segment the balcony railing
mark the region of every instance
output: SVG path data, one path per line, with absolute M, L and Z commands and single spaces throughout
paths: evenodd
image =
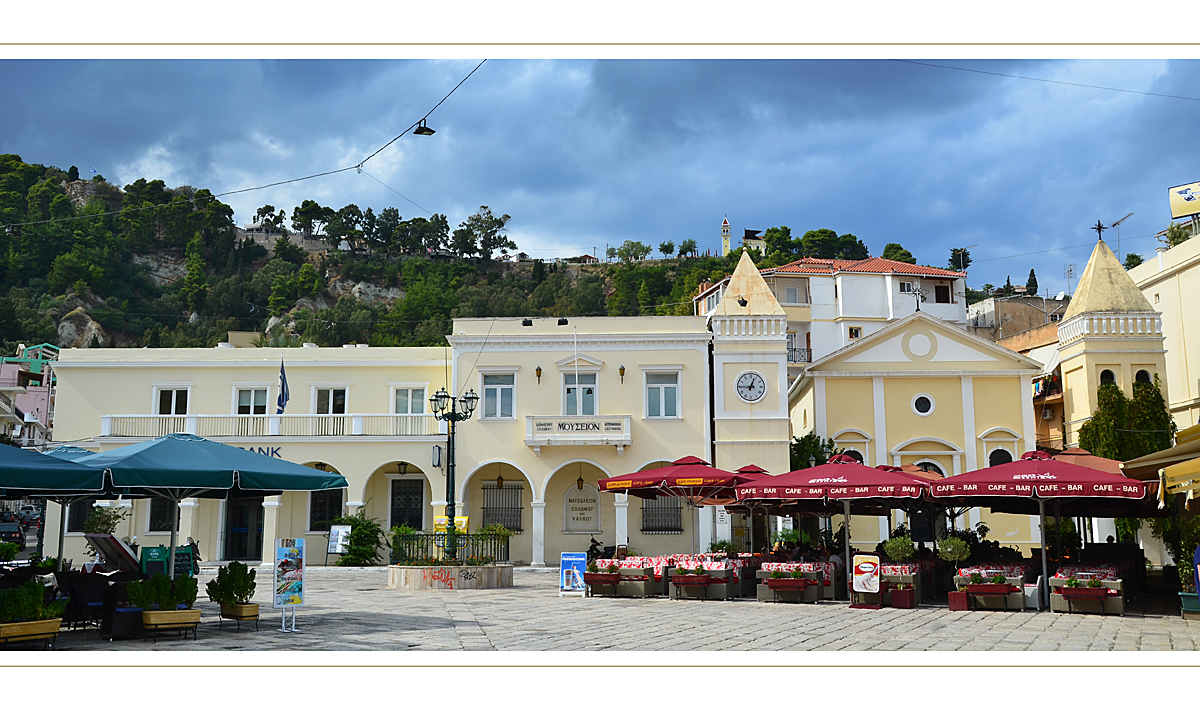
M 151 438 L 177 432 L 194 434 L 208 438 L 219 437 L 307 436 L 329 437 L 338 436 L 430 436 L 438 434 L 438 421 L 430 414 L 367 414 L 285 415 L 101 415 L 101 436 Z
M 812 350 L 807 348 L 788 348 L 787 353 L 787 361 L 790 363 L 811 363 Z

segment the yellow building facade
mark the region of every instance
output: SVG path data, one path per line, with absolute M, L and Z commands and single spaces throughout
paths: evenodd
M 938 318 L 918 312 L 890 324 L 875 333 L 812 364 L 790 390 L 792 428 L 797 437 L 813 432 L 870 466 L 911 464 L 949 476 L 1009 461 L 1036 447 L 1030 379 L 1042 369 L 1038 363 L 970 334 Z M 965 523 L 985 522 L 992 530 L 991 538 L 1023 549 L 1040 541 L 1036 519 L 1029 516 L 991 514 L 974 509 Z M 906 520 L 903 513 L 894 513 L 892 518 L 855 518 L 850 533 L 857 544 L 885 540 L 890 527 Z

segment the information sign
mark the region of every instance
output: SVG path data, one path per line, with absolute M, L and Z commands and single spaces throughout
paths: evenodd
M 346 553 L 352 526 L 344 525 L 332 525 L 330 529 L 329 541 L 327 550 L 327 554 L 337 554 L 341 555 Z
M 305 553 L 304 538 L 285 538 L 275 540 L 273 608 L 297 607 L 304 605 L 304 581 Z
M 879 593 L 879 579 L 880 563 L 878 555 L 866 554 L 854 554 L 853 559 L 853 591 L 860 593 Z
M 584 594 L 586 590 L 584 575 L 587 563 L 587 552 L 562 552 L 560 566 L 560 596 L 567 594 Z

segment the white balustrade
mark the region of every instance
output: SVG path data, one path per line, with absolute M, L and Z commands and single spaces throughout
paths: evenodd
M 101 415 L 101 436 L 151 438 L 173 433 L 191 433 L 208 438 L 231 437 L 299 436 L 436 436 L 439 432 L 438 421 L 430 414 L 344 414 L 322 415 Z

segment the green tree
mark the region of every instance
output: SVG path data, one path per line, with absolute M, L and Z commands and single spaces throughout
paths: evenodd
M 950 256 L 948 260 L 948 269 L 956 271 L 966 271 L 969 267 L 972 261 L 969 250 L 965 248 L 952 248 L 950 251 Z
M 660 243 L 659 248 L 660 253 L 665 257 L 670 258 L 675 250 L 675 245 L 673 241 L 668 240 Z
M 1133 398 L 1129 403 L 1126 410 L 1127 422 L 1121 461 L 1141 457 L 1170 447 L 1177 428 L 1169 409 L 1162 395 L 1160 377 L 1156 373 L 1152 382 L 1133 382 Z
M 1166 230 L 1165 236 L 1165 240 L 1169 247 L 1177 246 L 1190 238 L 1191 235 L 1185 230 L 1182 223 L 1171 222 Z
M 306 255 L 304 249 L 293 243 L 285 236 L 281 236 L 276 239 L 273 250 L 274 258 L 280 259 L 298 265 L 305 263 Z
M 296 291 L 299 297 L 314 297 L 320 292 L 321 286 L 321 281 L 313 265 L 309 263 L 304 263 L 300 268 L 296 278 Z
M 606 259 L 611 261 L 617 257 L 617 247 L 609 245 L 606 249 L 605 253 L 606 255 Z M 681 249 L 681 254 L 683 253 Z
M 679 248 L 679 252 L 680 256 L 685 256 L 690 255 L 694 257 L 698 255 L 698 247 L 695 239 L 688 238 L 681 241 Z
M 908 250 L 903 248 L 899 243 L 889 243 L 885 245 L 881 258 L 912 264 L 916 264 L 916 259 Z
M 204 306 L 207 286 L 206 267 L 207 265 L 204 256 L 204 241 L 202 236 L 198 231 L 187 245 L 187 271 L 181 291 L 189 308 L 193 313 L 202 310 Z
M 1143 257 L 1139 254 L 1130 252 L 1126 254 L 1123 265 L 1126 270 L 1130 270 L 1144 263 Z
M 837 447 L 833 439 L 823 439 L 813 431 L 802 437 L 794 437 L 790 445 L 790 464 L 792 471 L 810 467 L 810 461 L 815 459 L 815 465 L 826 464 L 831 457 L 843 451 Z
M 869 258 L 869 251 L 866 245 L 858 238 L 852 234 L 843 234 L 838 239 L 838 249 L 836 258 L 850 260 L 861 260 Z
M 626 240 L 621 246 L 617 248 L 617 255 L 621 260 L 626 262 L 641 261 L 652 251 L 651 247 L 639 241 Z
M 499 251 L 504 255 L 518 247 L 504 232 L 511 218 L 507 213 L 496 217 L 487 205 L 482 205 L 477 212 L 471 215 L 459 225 L 459 229 L 455 230 L 455 238 L 458 239 L 459 232 L 464 231 L 469 233 L 476 248 L 484 263 L 491 262 L 494 252 Z
M 1113 383 L 1101 383 L 1097 391 L 1097 407 L 1089 420 L 1082 425 L 1079 434 L 1080 447 L 1097 456 L 1117 460 L 1124 460 L 1122 434 L 1119 429 L 1124 428 L 1128 401 L 1121 389 Z
M 1003 296 L 1012 296 L 1014 292 L 1014 288 L 1011 282 L 1011 278 L 1007 275 L 1005 284 L 1003 288 Z
M 323 206 L 312 200 L 304 200 L 300 206 L 294 208 L 291 219 L 293 227 L 298 230 L 307 238 L 320 233 L 323 227 L 334 217 L 335 213 L 332 208 Z
M 79 171 L 77 166 L 71 165 L 68 171 L 67 182 L 74 182 L 79 180 Z
M 642 281 L 637 293 L 637 298 L 640 314 L 649 314 L 653 302 L 646 281 Z
M 1031 269 L 1029 276 L 1026 283 L 1026 295 L 1035 296 L 1038 291 L 1038 283 L 1034 269 Z
M 828 229 L 820 229 L 807 231 L 801 239 L 801 249 L 803 256 L 827 259 L 837 258 L 839 246 L 839 239 L 835 231 Z

